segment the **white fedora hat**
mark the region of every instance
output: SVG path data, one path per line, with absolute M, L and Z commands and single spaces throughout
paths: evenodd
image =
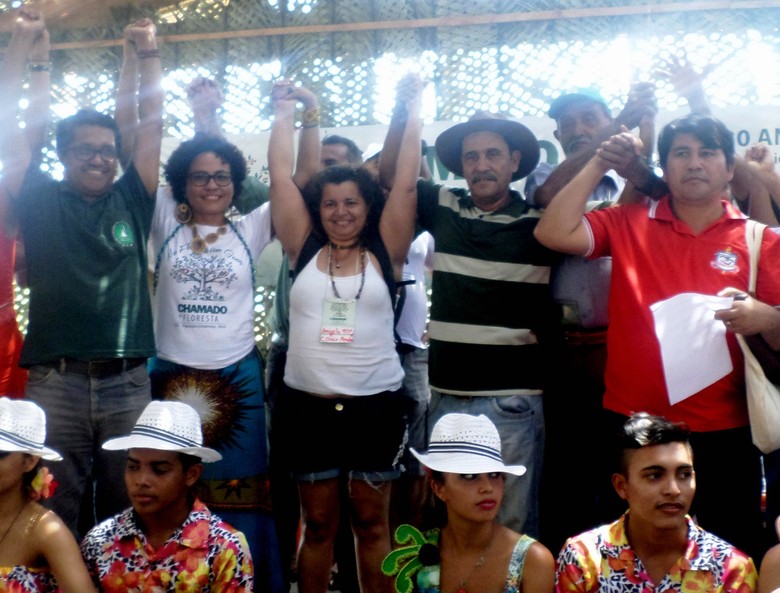
M 494 424 L 484 415 L 475 416 L 466 414 L 452 413 L 443 416 L 434 425 L 426 455 L 411 449 L 412 454 L 424 465 L 432 470 L 449 473 L 472 474 L 502 472 L 520 476 L 526 472 L 526 467 L 521 465 L 508 466 L 504 464 L 501 454 L 501 446 L 499 434 Z
M 144 448 L 178 452 L 198 457 L 204 462 L 219 461 L 223 457 L 216 450 L 203 446 L 201 419 L 195 409 L 185 403 L 174 401 L 153 401 L 147 405 L 134 427 L 130 435 L 107 440 L 102 447 L 108 450 L 121 450 L 137 448 Z
M 0 451 L 9 452 L 20 452 L 38 456 L 46 460 L 57 461 L 62 459 L 61 454 L 43 445 L 46 435 L 46 419 L 44 411 L 36 404 L 30 401 L 0 397 Z

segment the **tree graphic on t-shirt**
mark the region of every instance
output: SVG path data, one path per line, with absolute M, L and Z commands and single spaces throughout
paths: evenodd
M 198 254 L 194 253 L 177 259 L 171 270 L 171 276 L 177 283 L 192 284 L 190 290 L 183 295 L 183 300 L 216 301 L 223 301 L 224 297 L 215 288 L 223 287 L 229 288 L 230 284 L 237 279 L 237 275 L 233 270 L 231 265 L 221 256 L 214 254 Z

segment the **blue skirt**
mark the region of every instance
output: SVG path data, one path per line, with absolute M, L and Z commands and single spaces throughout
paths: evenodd
M 204 445 L 218 450 L 222 456 L 222 461 L 204 464 L 204 472 L 196 493 L 209 509 L 246 535 L 254 562 L 256 591 L 283 591 L 281 564 L 271 509 L 270 489 L 268 477 L 268 447 L 262 366 L 258 351 L 254 347 L 249 354 L 237 362 L 222 369 L 212 370 L 195 369 L 155 357 L 150 359 L 149 366 L 153 399 L 178 400 L 193 406 L 200 413 L 203 423 Z

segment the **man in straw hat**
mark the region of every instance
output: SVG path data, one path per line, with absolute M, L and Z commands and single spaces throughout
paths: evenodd
M 438 158 L 450 171 L 465 178 L 469 190 L 449 188 L 424 180 L 418 182 L 418 223 L 434 237 L 435 246 L 430 329 L 429 378 L 432 391 L 429 416 L 429 427 L 449 411 L 486 415 L 498 427 L 504 459 L 511 464 L 527 466 L 529 475 L 522 480 L 509 475 L 499 521 L 517 531 L 538 535 L 537 500 L 543 450 L 544 422 L 541 397 L 547 358 L 542 346 L 546 331 L 555 326 L 559 316 L 548 294 L 549 269 L 558 256 L 540 245 L 532 234 L 539 217 L 509 185 L 530 173 L 539 161 L 539 143 L 531 131 L 521 124 L 496 114 L 477 112 L 466 122 L 448 128 L 434 142 Z M 380 173 L 384 186 L 391 185 L 405 119 L 404 109 L 396 107 L 380 160 Z
M 253 587 L 253 566 L 245 536 L 213 514 L 194 496 L 193 489 L 203 470 L 202 463 L 221 460 L 221 455 L 213 449 L 202 446 L 203 441 L 200 417 L 191 406 L 177 401 L 153 401 L 146 407 L 130 435 L 109 440 L 102 446 L 108 450 L 128 450 L 124 481 L 133 507 L 95 526 L 82 541 L 82 553 L 95 582 L 105 591 L 115 591 L 117 582 L 123 582 L 129 591 L 151 590 L 158 586 L 166 590 L 251 592 Z

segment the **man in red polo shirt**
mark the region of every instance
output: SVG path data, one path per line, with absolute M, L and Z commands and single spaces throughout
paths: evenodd
M 691 428 L 699 488 L 695 512 L 702 526 L 750 553 L 757 554 L 763 549 L 760 509 L 760 471 L 758 450 L 752 445 L 746 406 L 742 357 L 733 334 L 761 334 L 771 347 L 780 349 L 780 293 L 780 238 L 773 232 L 765 232 L 760 259 L 756 298 L 715 300 L 716 296 L 732 297 L 748 289 L 749 258 L 745 238 L 745 217 L 725 199 L 734 170 L 734 135 L 715 118 L 690 115 L 664 126 L 658 141 L 660 161 L 670 193 L 659 201 L 585 213 L 586 198 L 608 169 L 624 170 L 640 155 L 641 141 L 626 131 L 607 140 L 577 176 L 552 199 L 534 233 L 541 243 L 560 251 L 590 257 L 613 256 L 610 296 L 604 407 L 615 414 L 618 423 L 634 412 L 644 411 L 686 423 Z M 663 312 L 684 300 L 682 313 L 664 319 Z M 691 326 L 683 338 L 669 338 L 668 330 Z M 705 346 L 711 348 L 706 356 L 690 355 Z M 693 319 L 705 320 L 694 328 Z

